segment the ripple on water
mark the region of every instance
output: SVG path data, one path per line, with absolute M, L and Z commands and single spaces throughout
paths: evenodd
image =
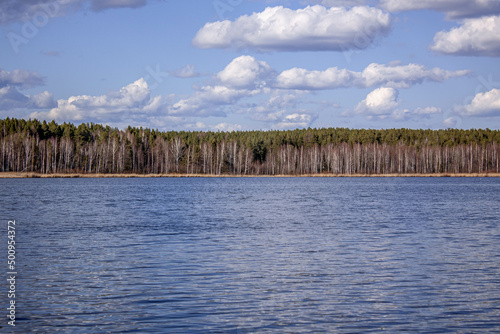
M 366 179 L 262 178 L 240 179 L 202 179 L 74 179 L 54 180 L 40 179 L 0 180 L 3 191 L 0 196 L 6 215 L 20 221 L 18 234 L 19 266 L 18 292 L 19 312 L 17 332 L 196 333 L 219 332 L 249 333 L 314 332 L 500 332 L 500 226 L 499 221 L 500 179 L 485 179 L 479 183 L 472 179 Z

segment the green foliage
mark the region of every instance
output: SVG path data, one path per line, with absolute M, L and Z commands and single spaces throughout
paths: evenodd
M 171 171 L 172 145 L 175 138 L 180 138 L 184 148 L 176 165 L 183 166 L 184 171 L 207 170 L 219 173 L 230 171 L 250 172 L 248 163 L 253 164 L 257 173 L 262 173 L 259 165 L 278 164 L 269 168 L 274 171 L 287 159 L 287 173 L 304 172 L 304 166 L 298 167 L 297 156 L 301 155 L 300 163 L 304 164 L 312 158 L 321 160 L 314 163 L 314 170 L 322 171 L 325 166 L 328 171 L 334 165 L 331 154 L 325 151 L 327 147 L 339 149 L 342 155 L 336 163 L 351 166 L 352 154 L 359 160 L 356 168 L 375 169 L 380 173 L 386 168 L 400 168 L 403 163 L 415 169 L 425 163 L 430 165 L 455 164 L 460 169 L 498 168 L 498 158 L 497 147 L 500 142 L 500 130 L 478 129 L 461 130 L 457 129 L 435 130 L 390 129 L 380 130 L 375 129 L 315 128 L 288 130 L 215 132 L 209 131 L 160 131 L 156 129 L 129 127 L 124 130 L 92 123 L 74 124 L 7 118 L 0 120 L 0 139 L 4 144 L 8 141 L 14 149 L 1 148 L 0 170 L 37 168 L 43 171 L 71 170 L 89 172 L 105 172 L 128 171 L 146 173 L 150 172 Z M 479 161 L 478 147 L 491 147 L 484 157 L 491 160 L 488 166 Z M 449 158 L 450 148 L 456 157 L 469 157 L 467 161 L 441 161 Z M 390 166 L 377 167 L 383 155 Z M 404 150 L 396 159 L 396 153 L 401 146 Z M 245 168 L 241 167 L 241 159 L 245 160 Z M 448 167 L 435 167 L 443 171 Z

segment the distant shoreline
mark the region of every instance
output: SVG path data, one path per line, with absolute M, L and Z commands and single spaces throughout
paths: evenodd
M 0 172 L 0 178 L 244 178 L 267 177 L 321 177 L 405 177 L 500 177 L 500 173 L 438 173 L 416 174 L 326 174 L 328 173 L 316 174 L 288 175 L 240 175 L 224 174 L 220 175 L 202 174 L 106 174 L 102 173 L 96 174 L 74 173 L 67 174 L 63 173 L 44 174 L 29 172 Z

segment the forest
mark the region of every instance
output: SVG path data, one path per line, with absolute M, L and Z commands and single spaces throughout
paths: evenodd
M 457 129 L 433 130 L 391 129 L 377 130 L 373 129 L 317 128 L 286 130 L 217 132 L 193 131 L 163 131 L 131 127 L 124 130 L 92 123 L 74 124 L 7 118 L 0 121 L 0 172 L 32 172 L 44 174 L 59 173 L 170 174 L 241 175 L 297 175 L 320 174 L 350 175 L 363 174 L 423 174 L 446 173 L 499 173 L 500 131 L 485 129 L 461 130 Z

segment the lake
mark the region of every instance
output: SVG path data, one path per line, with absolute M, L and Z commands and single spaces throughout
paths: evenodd
M 447 332 L 500 332 L 500 178 L 132 178 L 128 179 L 0 179 L 0 209 L 3 277 L 7 277 L 7 221 L 16 219 L 16 327 L 7 325 L 7 290 L 1 293 L 3 316 L 0 332 L 83 333 L 337 333 L 400 332 L 438 333 Z

